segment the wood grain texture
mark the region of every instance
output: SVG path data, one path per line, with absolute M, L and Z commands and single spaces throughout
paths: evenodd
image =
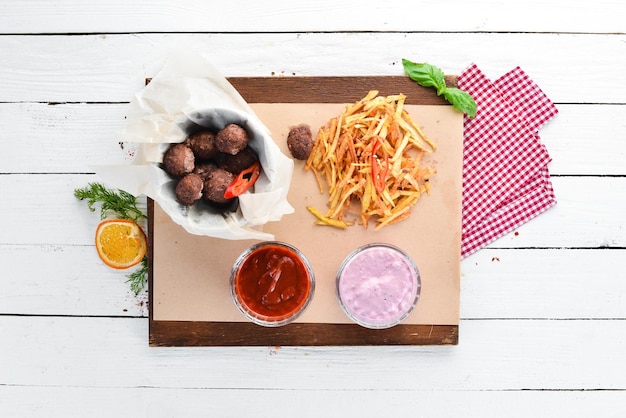
M 124 164 L 131 160 L 133 153 L 132 144 L 119 144 L 117 133 L 125 127 L 125 116 L 128 109 L 128 103 L 69 103 L 50 105 L 43 103 L 0 103 L 0 129 L 8 138 L 18 138 L 0 154 L 0 173 L 64 174 L 75 173 L 93 173 L 95 164 Z M 626 119 L 625 105 L 558 104 L 559 115 L 540 130 L 540 135 L 553 159 L 549 166 L 551 175 L 626 176 L 626 140 L 626 124 L 621 122 Z M 588 151 L 593 142 L 593 152 Z M 416 93 L 411 85 L 411 92 Z
M 0 16 L 0 26 L 5 33 L 63 33 L 170 32 L 265 32 L 288 31 L 292 32 L 349 31 L 423 31 L 496 32 L 500 31 L 543 32 L 615 33 L 624 31 L 622 16 L 626 15 L 624 3 L 608 0 L 598 0 L 591 2 L 580 0 L 554 0 L 548 1 L 522 0 L 516 3 L 514 14 L 507 4 L 485 0 L 466 2 L 451 0 L 422 0 L 418 3 L 396 0 L 381 2 L 374 0 L 344 1 L 319 0 L 258 2 L 254 0 L 238 0 L 227 2 L 178 1 L 158 0 L 147 3 L 139 0 L 127 1 L 120 0 L 92 1 L 87 5 L 79 0 L 66 0 L 53 2 L 23 1 L 10 1 L 3 5 L 3 12 Z M 424 18 L 424 11 L 455 10 L 444 18 Z M 348 18 L 357 15 L 358 19 Z
M 78 416 L 94 415 L 103 410 L 109 416 L 123 417 L 132 416 L 180 416 L 191 417 L 206 416 L 208 410 L 216 417 L 241 417 L 250 415 L 250 405 L 254 405 L 255 417 L 270 417 L 282 412 L 298 410 L 298 418 L 318 418 L 322 416 L 334 416 L 338 409 L 337 405 L 349 405 L 350 416 L 403 416 L 419 404 L 419 416 L 427 417 L 500 418 L 552 418 L 564 415 L 571 417 L 592 417 L 597 415 L 600 404 L 604 418 L 621 418 L 621 411 L 626 410 L 626 397 L 619 391 L 605 391 L 599 390 L 577 391 L 512 390 L 502 391 L 409 390 L 405 389 L 350 391 L 348 401 L 345 389 L 296 390 L 283 389 L 275 390 L 261 389 L 215 388 L 127 387 L 111 387 L 6 386 L 0 393 L 0 403 L 15 416 L 26 418 L 40 418 L 42 410 L 49 416 L 67 416 L 67 406 L 72 404 L 72 411 Z M 246 402 L 241 402 L 244 391 Z
M 626 232 L 623 226 L 626 209 L 626 199 L 623 194 L 614 191 L 626 189 L 626 176 L 565 176 L 552 178 L 557 198 L 557 205 L 517 230 L 493 243 L 490 248 L 626 248 Z M 19 174 L 0 175 L 0 187 L 3 203 L 0 207 L 0 245 L 28 245 L 33 243 L 48 245 L 93 245 L 93 232 L 99 220 L 98 215 L 88 211 L 86 203 L 78 201 L 73 195 L 73 189 L 86 186 L 88 182 L 101 180 L 96 176 L 89 174 Z M 54 223 L 42 214 L 41 202 L 46 202 L 46 213 L 54 215 Z M 34 190 L 38 193 L 27 192 Z
M 136 296 L 131 292 L 127 283 L 129 271 L 114 271 L 100 261 L 94 246 L 38 245 L 0 245 L 0 264 L 6 267 L 5 273 L 0 275 L 0 315 L 77 315 L 122 317 L 126 316 L 148 317 L 147 292 Z M 96 230 L 86 226 L 87 231 L 93 235 Z
M 154 310 L 150 310 L 150 344 L 156 346 L 170 346 L 289 345 L 453 345 L 458 344 L 458 325 L 413 325 L 403 324 L 384 330 L 369 330 L 355 324 L 292 324 L 276 328 L 263 328 L 250 323 L 228 322 L 158 321 L 153 318 Z M 262 77 L 241 77 L 228 79 L 248 103 L 350 103 L 360 100 L 370 90 L 378 90 L 379 94 L 388 95 L 404 92 L 407 96 L 407 104 L 451 105 L 431 89 L 419 86 L 407 77 L 300 77 L 284 78 Z M 154 248 L 154 201 L 148 199 L 148 239 L 150 248 Z M 153 253 L 149 251 L 148 255 L 149 277 L 148 281 L 149 289 L 153 289 L 154 263 Z M 446 78 L 447 85 L 456 86 L 456 76 Z M 150 306 L 154 306 L 154 292 L 150 291 Z
M 626 255 L 626 250 L 620 249 L 514 248 L 508 249 L 492 245 L 461 262 L 461 319 L 489 319 L 498 318 L 576 320 L 626 318 L 626 307 L 623 296 L 626 292 L 626 271 L 613 272 L 612 266 L 621 266 Z M 0 248 L 0 263 L 10 274 L 0 274 L 0 315 L 87 316 L 116 317 L 148 317 L 147 292 L 135 297 L 126 284 L 126 272 L 115 272 L 99 262 L 94 245 L 66 245 L 26 244 L 20 245 L 2 244 Z M 83 229 L 92 236 L 96 226 L 83 223 Z M 520 228 L 520 234 L 524 234 L 525 228 Z
M 548 320 L 461 320 L 459 346 L 414 346 L 300 347 L 150 347 L 147 342 L 148 326 L 146 319 L 126 318 L 53 317 L 29 316 L 0 316 L 0 334 L 12 337 L 0 339 L 0 356 L 3 360 L 2 386 L 120 388 L 203 388 L 210 393 L 226 389 L 279 391 L 293 393 L 323 390 L 355 393 L 397 391 L 457 391 L 462 392 L 539 390 L 590 391 L 600 389 L 622 391 L 626 384 L 626 363 L 619 360 L 626 349 L 626 321 L 589 320 L 583 321 Z
M 434 63 L 447 74 L 459 74 L 474 61 L 492 78 L 496 78 L 519 65 L 557 103 L 615 104 L 624 103 L 626 84 L 614 82 L 614 75 L 626 67 L 626 34 L 590 36 L 566 33 L 557 35 L 547 33 L 529 34 L 503 33 L 419 33 L 271 33 L 260 36 L 253 34 L 135 34 L 67 36 L 22 36 L 18 35 L 0 36 L 0 52 L 4 55 L 0 69 L 0 102 L 126 102 L 144 86 L 145 78 L 154 76 L 172 49 L 188 48 L 207 53 L 218 70 L 226 77 L 265 76 L 403 76 L 401 58 Z M 581 74 L 594 74 L 588 82 L 580 83 Z M 570 51 L 584 51 L 584 60 Z
M 0 17 L 0 140 L 4 146 L 0 161 L 0 415 L 26 417 L 57 416 L 166 416 L 273 417 L 299 410 L 301 417 L 418 415 L 432 417 L 622 417 L 626 406 L 625 320 L 626 316 L 624 202 L 626 86 L 618 76 L 626 71 L 625 2 L 616 0 L 523 0 L 514 4 L 487 0 L 473 2 L 425 0 L 409 5 L 430 12 L 455 10 L 442 18 L 406 13 L 407 1 L 360 2 L 362 13 L 348 13 L 351 2 L 312 1 L 267 3 L 245 0 L 226 2 L 115 0 L 78 1 L 4 0 Z M 148 318 L 123 318 L 144 315 L 118 273 L 107 270 L 96 260 L 92 240 L 97 218 L 71 196 L 71 190 L 96 179 L 90 166 L 104 160 L 125 161 L 114 132 L 123 126 L 127 103 L 171 49 L 182 45 L 207 52 L 221 72 L 230 77 L 401 76 L 400 57 L 435 63 L 453 75 L 474 61 L 492 78 L 520 65 L 558 105 L 560 115 L 539 133 L 553 158 L 550 167 L 559 202 L 555 208 L 462 262 L 460 344 L 456 346 L 196 347 L 148 347 Z
M 393 76 L 319 77 L 232 77 L 228 78 L 229 82 L 239 91 L 248 103 L 301 103 L 304 97 L 310 103 L 350 103 L 358 101 L 371 90 L 378 90 L 379 94 L 384 96 L 402 93 L 407 96 L 406 104 L 439 105 L 450 105 L 442 96 L 437 96 L 435 89 L 421 87 L 406 76 Z M 456 88 L 457 82 L 457 76 L 446 76 L 446 85 Z M 346 86 L 358 86 L 358 88 L 346 88 Z
M 384 330 L 369 330 L 354 324 L 293 324 L 273 329 L 264 328 L 248 323 L 173 321 L 158 321 L 154 319 L 153 308 L 150 312 L 150 344 L 155 346 L 258 345 L 426 345 L 458 345 L 458 325 L 415 325 L 403 324 Z M 440 105 L 451 106 L 442 97 L 438 97 L 433 89 L 419 86 L 407 77 L 303 77 L 281 78 L 270 77 L 258 78 L 245 77 L 228 79 L 248 103 L 351 103 L 359 100 L 371 90 L 376 90 L 382 95 L 406 93 L 408 104 Z M 149 246 L 154 249 L 154 201 L 148 199 Z M 154 258 L 151 250 L 148 254 L 149 260 L 149 284 L 150 306 L 154 306 L 153 292 L 154 268 Z M 456 86 L 456 76 L 451 76 L 446 79 L 448 85 Z
M 329 324 L 295 323 L 277 328 L 260 329 L 256 324 L 237 322 L 203 322 L 181 321 L 150 321 L 150 346 L 318 346 L 417 345 L 458 345 L 458 325 L 400 325 L 384 330 L 369 330 L 354 324 Z

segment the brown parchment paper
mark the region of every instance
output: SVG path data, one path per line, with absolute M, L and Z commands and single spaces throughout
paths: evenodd
M 344 230 L 314 225 L 312 216 L 305 207 L 312 204 L 324 213 L 328 194 L 321 194 L 312 173 L 304 171 L 302 161 L 296 161 L 288 201 L 295 209 L 295 213 L 284 216 L 280 222 L 269 222 L 262 229 L 274 234 L 277 240 L 294 244 L 309 258 L 316 276 L 315 296 L 308 309 L 298 322 L 328 323 L 350 323 L 340 308 L 335 295 L 335 274 L 344 257 L 360 245 L 372 242 L 388 242 L 400 246 L 413 257 L 420 271 L 422 283 L 421 295 L 416 309 L 403 323 L 412 324 L 457 325 L 459 321 L 460 281 L 461 197 L 462 187 L 463 115 L 449 106 L 406 105 L 407 111 L 437 145 L 437 149 L 430 157 L 435 163 L 437 174 L 431 178 L 431 194 L 422 196 L 408 219 L 376 231 L 357 225 Z M 228 284 L 231 266 L 235 259 L 244 249 L 258 241 L 233 241 L 188 234 L 155 204 L 154 212 L 153 281 L 153 320 L 210 321 L 247 321 L 235 307 L 230 297 Z M 290 156 L 285 143 L 290 127 L 303 123 L 311 126 L 313 134 L 332 117 L 339 115 L 345 104 L 262 104 L 250 104 L 256 114 L 270 130 L 273 138 L 285 154 Z

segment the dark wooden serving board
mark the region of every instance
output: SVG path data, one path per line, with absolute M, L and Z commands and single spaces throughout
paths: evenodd
M 370 345 L 458 345 L 458 319 L 450 324 L 401 324 L 386 330 L 370 330 L 351 323 L 334 323 L 310 321 L 293 323 L 279 328 L 266 328 L 244 321 L 216 321 L 209 318 L 205 320 L 176 320 L 164 319 L 154 313 L 160 307 L 155 305 L 155 273 L 154 251 L 155 239 L 162 239 L 159 234 L 163 224 L 160 214 L 158 205 L 149 198 L 148 203 L 149 277 L 149 345 L 154 346 L 279 346 Z M 442 98 L 437 96 L 433 89 L 422 88 L 406 77 L 257 77 L 229 78 L 230 82 L 249 104 L 260 103 L 349 103 L 359 100 L 370 90 L 375 89 L 383 95 L 403 93 L 407 95 L 406 104 L 442 106 L 450 106 Z M 447 82 L 452 85 L 456 84 L 456 78 L 448 77 Z M 449 263 L 459 263 L 457 259 L 445 261 Z

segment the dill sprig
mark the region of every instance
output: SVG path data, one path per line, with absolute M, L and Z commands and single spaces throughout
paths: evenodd
M 135 196 L 123 190 L 118 189 L 117 191 L 112 190 L 99 183 L 89 183 L 87 187 L 74 190 L 74 196 L 81 200 L 87 200 L 88 207 L 93 213 L 96 209 L 95 204 L 101 203 L 100 212 L 101 219 L 105 219 L 109 211 L 115 212 L 116 216 L 120 219 L 125 219 L 135 221 L 146 217 L 142 211 L 137 208 L 137 201 Z
M 74 196 L 80 200 L 86 200 L 90 211 L 96 212 L 96 204 L 100 204 L 100 218 L 104 219 L 108 216 L 109 212 L 114 212 L 117 218 L 135 221 L 148 217 L 137 206 L 137 200 L 135 196 L 121 189 L 115 190 L 108 189 L 103 185 L 99 183 L 88 183 L 87 187 L 74 190 Z M 140 293 L 146 286 L 148 273 L 148 260 L 145 255 L 139 268 L 127 276 L 131 291 L 136 295 Z
M 128 277 L 127 283 L 129 283 L 131 291 L 133 291 L 136 296 L 145 288 L 147 280 L 148 272 L 148 259 L 145 255 L 142 260 L 140 268 L 126 276 Z

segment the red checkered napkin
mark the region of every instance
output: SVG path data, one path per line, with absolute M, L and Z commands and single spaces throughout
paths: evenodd
M 493 82 L 486 77 L 476 65 L 473 64 L 458 76 L 458 87 L 468 92 L 477 102 L 477 112 L 474 118 L 465 117 L 464 124 L 463 202 L 461 258 L 466 257 L 541 213 L 556 203 L 547 166 L 551 159 L 538 134 L 538 129 L 557 114 L 558 110 L 536 84 L 518 67 Z

